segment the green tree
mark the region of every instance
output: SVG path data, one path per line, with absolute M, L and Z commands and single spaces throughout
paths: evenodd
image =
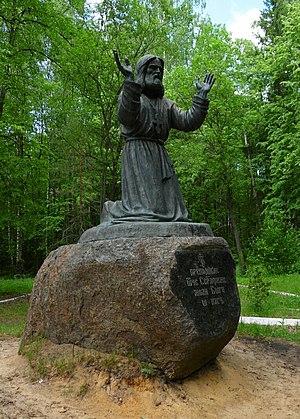
M 10 266 L 21 271 L 30 267 L 35 269 L 40 263 L 39 254 L 40 240 L 36 233 L 39 222 L 46 208 L 48 153 L 47 139 L 44 134 L 45 130 L 43 116 L 45 108 L 44 99 L 49 87 L 46 71 L 49 62 L 55 62 L 55 55 L 49 56 L 50 45 L 62 45 L 68 41 L 73 16 L 79 12 L 75 7 L 71 7 L 66 3 L 30 1 L 14 1 L 0 3 L 0 39 L 1 49 L 0 72 L 0 130 L 1 168 L 0 189 L 2 197 L 0 227 L 3 238 L 1 245 L 1 266 Z M 80 2 L 74 2 L 78 7 Z
M 99 2 L 97 13 L 93 12 L 84 1 L 25 1 L 11 0 L 0 6 L 1 29 L 0 34 L 1 49 L 0 78 L 1 162 L 2 168 L 0 190 L 2 196 L 7 195 L 1 204 L 0 229 L 3 235 L 1 267 L 11 265 L 16 269 L 36 269 L 48 252 L 60 244 L 76 241 L 84 229 L 99 223 L 99 215 L 103 202 L 108 199 L 118 199 L 120 192 L 119 160 L 123 144 L 119 134 L 119 126 L 116 116 L 117 97 L 123 82 L 115 66 L 112 51 L 117 48 L 123 56 L 128 56 L 133 64 L 141 54 L 152 51 L 165 57 L 170 65 L 187 60 L 192 47 L 194 14 L 191 1 L 180 1 L 141 2 L 128 0 Z M 175 40 L 182 50 L 173 48 Z M 35 256 L 33 264 L 32 252 Z
M 265 255 L 264 260 L 270 270 L 290 269 L 298 269 L 295 261 L 300 255 L 298 234 L 294 230 L 299 228 L 299 211 L 300 207 L 299 194 L 299 152 L 299 107 L 300 103 L 299 88 L 299 55 L 300 5 L 299 1 L 287 1 L 274 3 L 272 11 L 273 20 L 277 19 L 281 23 L 269 21 L 269 27 L 277 27 L 276 31 L 271 32 L 270 42 L 263 47 L 262 59 L 258 67 L 263 78 L 264 102 L 262 108 L 265 124 L 265 134 L 260 144 L 261 150 L 261 160 L 267 161 L 267 180 L 265 184 L 264 213 L 264 225 L 256 249 L 260 248 L 259 252 Z M 278 233 L 274 241 L 274 234 L 285 231 L 285 236 L 281 238 Z M 294 246 L 287 246 L 283 243 L 294 241 Z M 271 265 L 272 254 L 278 256 L 273 258 L 273 269 Z M 278 249 L 284 249 L 279 258 Z M 261 250 L 264 242 L 266 246 L 263 252 Z
M 253 135 L 253 126 L 249 123 L 248 116 L 254 112 L 255 104 L 247 91 L 248 82 L 241 74 L 241 69 L 246 72 L 245 68 L 250 62 L 244 58 L 245 51 L 254 54 L 252 44 L 245 42 L 233 42 L 224 27 L 214 26 L 208 21 L 203 21 L 196 41 L 193 59 L 189 68 L 177 67 L 169 78 L 172 85 L 172 95 L 181 106 L 188 108 L 193 92 L 193 82 L 195 75 L 206 70 L 213 71 L 218 79 L 210 95 L 211 103 L 208 116 L 203 127 L 198 131 L 183 138 L 182 134 L 173 133 L 172 138 L 179 141 L 170 143 L 169 148 L 176 165 L 185 198 L 193 220 L 210 222 L 215 234 L 223 236 L 235 245 L 242 269 L 246 270 L 245 248 L 259 221 L 258 197 L 256 186 L 256 172 L 248 147 Z

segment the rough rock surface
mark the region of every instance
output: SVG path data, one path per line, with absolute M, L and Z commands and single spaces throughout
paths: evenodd
M 163 370 L 170 379 L 186 377 L 215 357 L 232 338 L 236 330 L 240 312 L 240 304 L 236 285 L 234 262 L 227 244 L 222 238 L 210 237 L 154 237 L 139 239 L 129 238 L 86 242 L 60 247 L 48 256 L 38 273 L 35 281 L 23 342 L 36 335 L 43 335 L 55 343 L 70 343 L 107 352 L 127 353 L 132 352 L 155 364 Z

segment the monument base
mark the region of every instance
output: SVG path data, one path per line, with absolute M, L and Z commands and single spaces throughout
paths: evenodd
M 204 223 L 174 222 L 128 222 L 130 221 L 120 222 L 112 222 L 102 223 L 85 231 L 80 238 L 79 242 L 81 243 L 90 241 L 105 240 L 121 238 L 135 238 L 158 237 L 169 237 L 173 236 L 178 237 L 190 237 L 213 236 L 212 230 L 208 224 Z
M 37 275 L 32 293 L 30 307 L 23 339 L 23 344 L 34 336 L 41 335 L 56 343 L 70 343 L 104 352 L 113 352 L 122 354 L 137 353 L 144 359 L 158 366 L 171 379 L 179 379 L 189 375 L 217 356 L 222 349 L 232 338 L 237 328 L 240 312 L 240 303 L 235 278 L 235 265 L 227 243 L 222 238 L 210 237 L 171 237 L 123 238 L 111 240 L 86 241 L 58 248 L 47 257 Z

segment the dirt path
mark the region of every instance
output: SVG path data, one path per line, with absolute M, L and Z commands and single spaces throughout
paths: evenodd
M 102 374 L 88 376 L 88 371 L 77 371 L 76 376 L 70 380 L 54 378 L 49 381 L 32 381 L 26 360 L 17 354 L 19 342 L 16 338 L 1 338 L 0 339 L 0 418 L 18 419 L 37 418 L 130 419 L 173 419 L 226 418 L 234 419 L 247 418 L 263 419 L 268 418 L 300 418 L 300 346 L 292 345 L 282 341 L 275 341 L 271 344 L 247 338 L 235 338 L 223 351 L 216 361 L 182 382 L 167 384 L 160 380 L 152 381 L 144 379 L 137 385 L 133 386 L 117 383 Z M 83 397 L 79 395 L 82 383 L 86 384 L 87 392 Z

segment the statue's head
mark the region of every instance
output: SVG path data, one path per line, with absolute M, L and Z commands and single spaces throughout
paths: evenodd
M 148 54 L 144 56 L 137 62 L 136 69 L 137 80 L 142 84 L 143 88 L 143 93 L 148 96 L 155 97 L 163 97 L 164 93 L 164 88 L 162 82 L 163 78 L 164 66 L 164 61 L 160 57 L 153 55 Z

